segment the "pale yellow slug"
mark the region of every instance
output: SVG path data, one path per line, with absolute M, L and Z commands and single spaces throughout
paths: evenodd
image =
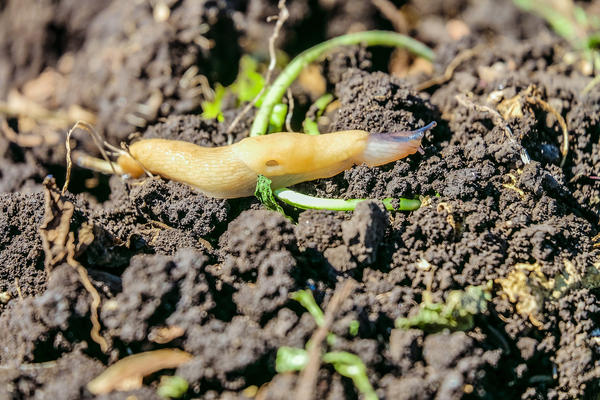
M 297 133 L 285 132 L 246 138 L 232 145 L 212 148 L 199 146 L 188 142 L 162 139 L 146 139 L 133 143 L 129 148 L 130 155 L 122 155 L 117 159 L 122 172 L 136 178 L 145 173 L 143 169 L 166 178 L 191 185 L 207 195 L 218 198 L 235 198 L 253 195 L 259 173 L 271 179 L 273 189 L 279 188 L 314 179 L 331 177 L 355 165 L 379 166 L 403 158 L 418 151 L 425 131 L 434 127 L 437 123 L 433 122 L 415 131 L 406 132 L 373 134 L 359 130 L 343 131 L 315 136 Z

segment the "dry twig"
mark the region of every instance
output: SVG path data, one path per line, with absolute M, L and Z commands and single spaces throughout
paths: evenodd
M 485 47 L 481 44 L 469 49 L 464 50 L 459 53 L 455 57 L 448 65 L 445 70 L 444 74 L 430 79 L 416 86 L 416 91 L 421 91 L 429 88 L 435 85 L 439 85 L 449 81 L 452 77 L 457 67 L 465 61 L 475 56 Z
M 309 342 L 308 353 L 308 361 L 300 376 L 296 389 L 294 398 L 300 400 L 309 400 L 313 398 L 317 378 L 321 363 L 321 344 L 326 337 L 332 324 L 334 321 L 339 308 L 345 299 L 349 296 L 353 289 L 355 284 L 354 280 L 347 280 L 333 295 L 325 311 L 323 322 L 313 334 Z
M 263 87 L 250 103 L 245 106 L 241 113 L 239 113 L 228 128 L 226 132 L 228 136 L 228 141 L 230 145 L 233 140 L 231 135 L 234 129 L 240 121 L 251 109 L 261 97 L 270 84 L 276 65 L 276 54 L 275 43 L 285 22 L 289 17 L 289 12 L 286 6 L 286 0 L 279 0 L 278 6 L 279 12 L 278 16 L 271 16 L 266 20 L 269 22 L 274 19 L 278 20 L 275 25 L 273 33 L 269 39 L 269 52 L 270 60 L 266 76 Z

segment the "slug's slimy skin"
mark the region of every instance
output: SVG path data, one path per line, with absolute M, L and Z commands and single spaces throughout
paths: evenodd
M 162 139 L 145 139 L 132 144 L 129 149 L 131 155 L 121 155 L 117 161 L 123 172 L 135 178 L 141 176 L 145 169 L 152 173 L 193 186 L 207 195 L 218 198 L 235 198 L 253 195 L 259 173 L 271 179 L 273 189 L 284 187 L 315 179 L 331 177 L 357 164 L 372 166 L 382 165 L 405 157 L 418 151 L 424 132 L 434 127 L 437 123 L 433 122 L 417 131 L 382 134 L 372 134 L 359 130 L 343 131 L 315 136 L 297 133 L 285 132 L 246 138 L 232 145 L 213 148 L 203 147 L 186 142 Z

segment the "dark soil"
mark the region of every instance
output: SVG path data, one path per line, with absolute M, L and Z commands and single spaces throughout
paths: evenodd
M 304 348 L 317 326 L 312 316 L 289 295 L 307 288 L 325 310 L 341 280 L 357 280 L 352 295 L 342 303 L 331 329 L 337 339 L 327 349 L 358 354 L 379 397 L 389 399 L 596 399 L 600 393 L 600 180 L 600 85 L 583 95 L 582 90 L 593 78 L 576 62 L 567 62 L 573 50 L 540 19 L 517 9 L 510 1 L 408 1 L 401 10 L 409 16 L 408 33 L 436 50 L 433 76 L 440 75 L 460 52 L 477 48 L 447 81 L 418 92 L 416 86 L 430 77 L 425 68 L 399 77 L 388 73 L 389 52 L 352 46 L 329 54 L 320 66 L 328 90 L 338 100 L 320 120 L 321 132 L 360 128 L 374 133 L 411 130 L 437 120 L 438 126 L 424 136 L 424 152 L 381 167 L 356 166 L 335 177 L 297 185 L 296 190 L 325 197 L 372 198 L 423 196 L 424 206 L 413 212 L 387 212 L 380 200 L 362 202 L 353 213 L 286 209 L 295 222 L 262 207 L 255 198 L 223 200 L 209 198 L 180 183 L 156 178 L 125 180 L 75 168 L 65 201 L 75 206 L 69 229 L 77 240 L 76 256 L 101 296 L 100 332 L 110 347 L 105 353 L 92 338 L 92 300 L 71 260 L 48 266 L 40 232 L 46 206 L 41 183 L 50 173 L 62 184 L 66 171 L 64 139 L 68 126 L 52 131 L 58 139 L 27 147 L 0 134 L 0 399 L 93 398 L 85 385 L 111 364 L 128 355 L 163 348 L 180 348 L 194 355 L 191 363 L 147 377 L 141 389 L 114 393 L 100 398 L 155 398 L 160 376 L 178 374 L 191 384 L 186 398 L 291 399 L 299 375 L 275 373 L 275 355 L 281 346 Z M 277 13 L 276 1 L 163 1 L 171 10 L 166 22 L 153 13 L 152 2 L 112 1 L 0 1 L 0 101 L 6 101 L 13 90 L 29 93 L 27 85 L 49 70 L 60 77 L 49 97 L 30 99 L 50 110 L 66 110 L 75 104 L 95 115 L 98 130 L 112 145 L 140 137 L 185 140 L 208 147 L 228 144 L 227 128 L 242 107 L 227 100 L 223 123 L 201 118 L 201 103 L 210 95 L 201 82 L 231 84 L 243 52 L 267 61 L 266 44 L 272 28 L 264 18 Z M 318 41 L 353 30 L 392 28 L 392 23 L 369 1 L 290 1 L 290 16 L 277 45 L 292 56 Z M 465 331 L 394 328 L 396 318 L 415 316 L 424 297 L 443 303 L 453 291 L 492 283 L 488 310 L 475 316 L 473 327 Z M 360 398 L 352 382 L 324 364 L 318 374 L 316 398 Z M 569 152 L 561 168 L 563 136 L 555 116 L 539 104 L 524 101 L 526 94 L 544 101 L 563 117 L 569 129 Z M 298 123 L 314 97 L 302 84 L 293 85 Z M 0 111 L 8 127 L 24 138 L 22 117 Z M 249 113 L 230 135 L 235 142 L 246 136 L 254 112 Z M 77 149 L 98 153 L 90 137 L 77 133 Z M 462 21 L 467 34 L 458 39 L 449 32 L 449 21 Z M 181 331 L 165 340 L 159 337 L 166 327 Z M 514 108 L 499 119 L 493 112 L 508 104 Z M 598 1 L 582 4 L 598 11 Z M 349 330 L 358 321 L 357 333 Z

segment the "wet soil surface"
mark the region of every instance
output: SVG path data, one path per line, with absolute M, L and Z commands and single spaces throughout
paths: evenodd
M 341 280 L 356 280 L 352 294 L 342 302 L 330 331 L 337 336 L 327 349 L 354 353 L 363 360 L 369 381 L 381 399 L 521 398 L 526 399 L 596 399 L 600 391 L 600 180 L 600 87 L 582 92 L 592 78 L 577 60 L 566 61 L 573 50 L 538 18 L 520 11 L 507 1 L 411 1 L 402 8 L 408 33 L 436 49 L 436 62 L 426 66 L 396 53 L 391 58 L 409 63 L 388 73 L 389 52 L 352 47 L 331 53 L 320 65 L 325 87 L 337 100 L 319 121 L 322 133 L 355 128 L 376 132 L 407 131 L 437 120 L 438 126 L 424 136 L 424 152 L 381 167 L 356 166 L 335 177 L 297 185 L 297 191 L 325 197 L 378 199 L 421 196 L 423 206 L 414 212 L 388 212 L 379 200 L 361 202 L 354 212 L 304 211 L 284 206 L 293 221 L 265 208 L 254 198 L 223 200 L 208 198 L 185 185 L 156 177 L 130 181 L 74 168 L 70 188 L 62 197 L 43 180 L 51 174 L 62 184 L 66 170 L 64 140 L 67 129 L 1 110 L 0 152 L 0 398 L 94 398 L 85 385 L 110 365 L 130 354 L 175 347 L 193 355 L 192 362 L 147 377 L 139 388 L 99 396 L 103 398 L 155 398 L 160 375 L 178 375 L 190 382 L 186 398 L 290 399 L 299 376 L 275 372 L 275 356 L 281 346 L 303 348 L 317 328 L 316 320 L 289 295 L 307 288 L 325 310 Z M 272 28 L 264 18 L 277 13 L 276 1 L 223 2 L 15 1 L 0 3 L 0 99 L 8 104 L 16 91 L 47 110 L 85 110 L 108 143 L 155 137 L 184 140 L 205 146 L 221 146 L 246 137 L 254 110 L 229 135 L 226 128 L 242 108 L 227 100 L 223 123 L 201 118 L 201 102 L 209 98 L 212 83 L 231 84 L 243 52 L 267 60 L 266 44 Z M 391 29 L 393 25 L 372 3 L 360 1 L 301 0 L 290 3 L 290 16 L 277 45 L 292 55 L 322 40 L 354 29 Z M 486 288 L 488 302 L 465 329 L 395 328 L 396 319 L 416 316 L 425 302 L 441 303 L 472 287 Z M 317 398 L 360 398 L 352 381 L 323 364 L 317 378 Z M 419 90 L 420 83 L 442 74 L 453 59 L 474 48 L 447 81 Z M 316 98 L 313 90 L 297 83 L 292 88 L 299 114 Z M 48 225 L 48 216 L 66 216 L 63 248 L 58 245 L 60 230 Z M 77 148 L 97 155 L 91 137 L 78 133 Z M 568 153 L 561 153 L 565 140 L 557 114 L 568 126 Z M 96 311 L 106 349 L 93 333 Z M 97 289 L 101 302 L 97 309 L 87 283 Z M 49 192 L 60 198 L 50 205 Z

